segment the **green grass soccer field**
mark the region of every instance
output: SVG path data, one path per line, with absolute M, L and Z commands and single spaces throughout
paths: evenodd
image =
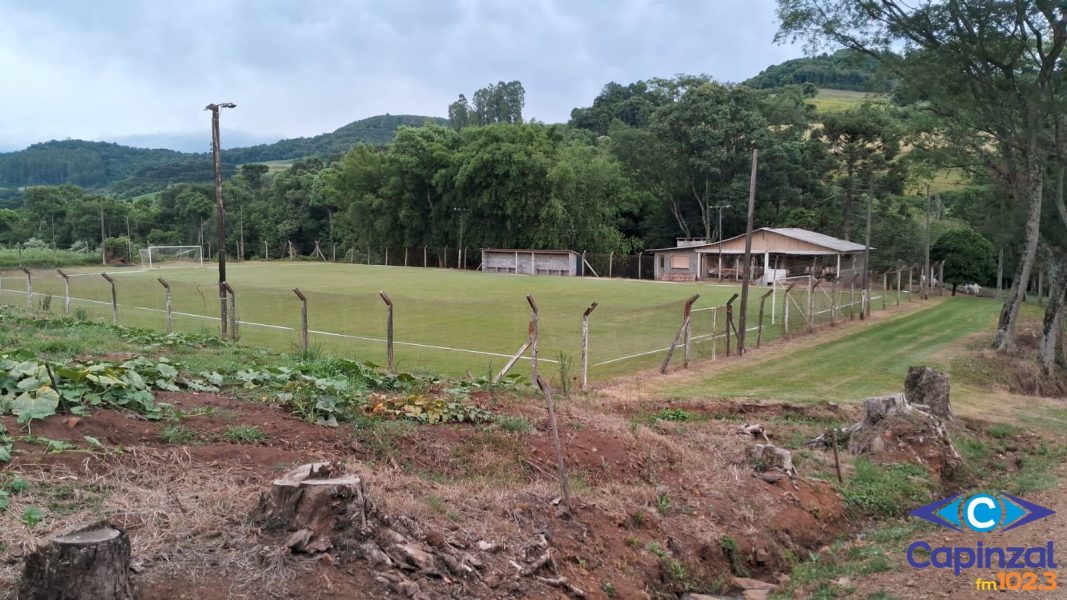
M 576 376 L 579 366 L 582 312 L 594 301 L 600 304 L 590 318 L 590 378 L 601 379 L 658 365 L 679 328 L 685 299 L 700 293 L 696 310 L 724 304 L 740 288 L 726 285 L 489 274 L 465 271 L 303 262 L 231 263 L 227 278 L 237 293 L 242 343 L 281 350 L 296 349 L 301 305 L 291 289 L 298 286 L 309 299 L 310 346 L 333 355 L 385 364 L 386 310 L 377 292 L 385 291 L 395 303 L 396 368 L 459 375 L 469 371 L 477 377 L 499 369 L 526 339 L 530 310 L 524 296 L 531 293 L 540 307 L 540 358 L 546 362 L 542 370 L 558 382 L 562 370 Z M 172 287 L 175 331 L 215 333 L 218 329 L 217 269 L 209 264 L 205 268 L 115 269 L 120 324 L 157 330 L 165 329 L 164 292 L 156 277 L 164 277 Z M 84 309 L 96 320 L 110 320 L 110 289 L 97 268 L 68 269 L 73 310 Z M 34 307 L 40 310 L 46 294 L 51 294 L 49 311 L 63 314 L 64 281 L 53 271 L 36 271 L 33 279 Z M 711 354 L 712 310 L 697 311 L 693 320 L 694 360 Z M 3 276 L 0 303 L 26 304 L 24 275 L 9 271 Z M 748 326 L 756 326 L 761 288 L 753 288 Z M 715 317 L 716 331 L 723 331 L 725 314 L 721 309 Z M 778 328 L 768 327 L 763 340 L 778 336 Z M 528 363 L 524 360 L 514 371 L 528 375 Z M 764 321 L 770 325 L 772 308 L 768 299 Z M 717 352 L 723 352 L 723 339 L 719 339 Z M 780 299 L 775 318 L 781 321 Z

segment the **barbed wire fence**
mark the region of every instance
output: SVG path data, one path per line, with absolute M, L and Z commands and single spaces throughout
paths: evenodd
M 392 371 L 400 364 L 432 367 L 446 363 L 454 374 L 486 373 L 498 380 L 520 361 L 544 363 L 556 369 L 555 380 L 567 379 L 578 388 L 625 373 L 658 367 L 661 373 L 738 355 L 737 293 L 724 302 L 680 297 L 675 301 L 632 308 L 615 307 L 599 298 L 588 298 L 580 311 L 544 303 L 540 311 L 540 357 L 532 356 L 527 300 L 518 297 L 514 303 L 468 299 L 432 299 L 387 293 L 358 294 L 229 285 L 230 341 L 306 353 L 312 344 L 324 343 L 329 354 L 387 364 Z M 0 276 L 0 304 L 23 307 L 34 313 L 98 320 L 164 332 L 221 333 L 215 284 L 197 284 L 164 277 L 121 277 L 146 271 L 73 273 L 62 270 L 25 270 Z M 872 289 L 861 289 L 859 278 L 831 281 L 805 276 L 780 279 L 758 292 L 747 316 L 748 352 L 762 351 L 768 341 L 801 335 L 917 300 L 915 266 L 871 275 Z M 441 314 L 471 314 L 471 326 L 487 333 L 484 346 L 468 347 L 471 341 L 455 341 L 439 330 Z M 425 249 L 425 264 L 448 256 Z M 450 255 L 462 264 L 462 251 Z M 310 325 L 328 321 L 327 327 Z M 574 366 L 572 356 L 581 356 Z

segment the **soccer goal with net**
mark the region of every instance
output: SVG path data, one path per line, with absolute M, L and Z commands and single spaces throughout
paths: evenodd
M 141 264 L 146 268 L 203 267 L 202 247 L 198 246 L 150 246 L 140 250 Z

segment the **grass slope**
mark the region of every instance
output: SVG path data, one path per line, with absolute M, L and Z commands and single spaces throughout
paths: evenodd
M 815 105 L 817 113 L 838 112 L 852 108 L 862 103 L 870 94 L 863 92 L 829 89 L 819 89 L 818 95 L 811 101 Z
M 857 400 L 870 396 L 900 391 L 909 365 L 928 365 L 953 373 L 953 362 L 946 350 L 976 333 L 989 330 L 1000 306 L 995 300 L 957 297 L 948 298 L 925 310 L 890 318 L 849 335 L 767 357 L 756 364 L 747 361 L 736 363 L 704 377 L 681 380 L 663 385 L 657 393 L 665 397 L 704 396 L 770 398 L 800 402 Z

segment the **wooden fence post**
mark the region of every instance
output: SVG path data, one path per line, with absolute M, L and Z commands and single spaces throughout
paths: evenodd
M 760 299 L 759 320 L 756 345 L 757 350 L 760 347 L 764 320 L 764 310 L 766 301 L 774 292 L 773 286 L 772 289 L 762 295 Z
M 792 283 L 787 286 L 783 292 L 783 337 L 789 339 L 791 335 L 789 329 L 789 294 L 796 284 Z
M 855 312 L 854 308 L 855 300 L 855 283 L 857 278 L 859 278 L 860 274 L 855 274 L 850 282 L 850 300 L 849 304 L 850 314 L 850 319 L 855 320 Z
M 613 270 L 613 263 L 614 251 L 610 251 L 612 252 L 609 255 L 609 261 L 608 278 L 612 278 Z
M 428 248 L 425 244 L 423 250 L 423 266 L 425 269 L 428 265 Z
M 717 321 L 718 307 L 712 307 L 711 312 L 711 318 L 712 322 L 711 331 L 711 345 L 712 361 L 716 360 L 717 356 L 716 343 L 715 336 L 716 338 Z
M 733 326 L 733 302 L 738 298 L 739 294 L 735 293 L 726 303 L 726 321 L 725 325 L 726 341 L 726 354 L 728 358 L 731 352 L 730 339 L 730 331 Z
M 300 334 L 301 348 L 306 354 L 308 350 L 308 321 L 307 298 L 298 288 L 293 288 L 294 294 L 298 297 L 301 302 L 301 327 Z
M 901 283 L 902 281 L 901 276 L 904 268 L 898 268 L 896 271 L 896 306 L 900 306 L 901 290 Z
M 839 456 L 837 433 L 837 428 L 835 427 L 830 430 L 834 460 L 836 473 L 839 484 L 843 484 L 843 479 Z
M 835 278 L 831 285 L 831 304 L 830 319 L 831 325 L 836 324 L 837 312 L 837 293 L 838 279 Z
M 674 351 L 681 340 L 683 335 L 686 335 L 691 319 L 691 308 L 700 295 L 693 295 L 685 304 L 683 310 L 683 318 L 682 323 L 665 357 L 660 369 L 661 374 L 665 374 Z M 688 346 L 685 351 L 688 356 Z
M 534 381 L 535 385 L 543 392 L 545 398 L 546 408 L 549 418 L 557 464 L 558 475 L 564 504 L 568 511 L 573 511 L 569 493 L 569 484 L 565 464 L 564 456 L 560 439 L 556 414 L 554 410 L 554 404 L 548 384 L 538 376 Z
M 913 281 L 913 274 L 914 266 L 908 268 L 909 275 L 908 280 L 908 290 L 907 299 L 909 303 L 913 301 L 912 295 Z
M 589 318 L 591 314 L 597 307 L 598 303 L 594 301 L 583 313 L 582 322 L 582 342 L 581 355 L 582 363 L 581 386 L 581 391 L 586 391 L 588 387 L 588 363 L 589 355 L 588 351 L 589 331 Z
M 393 323 L 394 307 L 392 301 L 384 291 L 380 291 L 379 296 L 385 304 L 387 308 L 387 321 L 386 325 L 387 343 L 387 370 L 390 374 L 394 372 L 394 355 L 393 332 Z
M 172 295 L 171 288 L 168 282 L 161 277 L 157 278 L 157 280 L 164 288 L 164 295 L 166 312 L 167 334 L 173 333 L 172 304 Z
M 27 296 L 27 308 L 31 310 L 33 309 L 33 305 L 32 298 L 33 294 L 32 285 L 32 274 L 30 270 L 25 267 L 21 267 L 21 270 L 25 273 L 27 282 L 26 292 Z
M 812 277 L 810 281 L 809 296 L 809 332 L 813 332 L 815 328 L 815 321 L 816 317 L 815 302 L 817 289 L 823 280 L 813 277 Z
M 229 297 L 230 310 L 228 315 L 230 327 L 229 332 L 229 337 L 231 341 L 236 342 L 241 338 L 238 329 L 238 321 L 236 295 L 234 289 L 226 281 L 219 285 L 221 285 L 225 290 Z
M 65 315 L 69 316 L 71 312 L 71 306 L 70 285 L 69 276 L 65 272 L 60 269 L 56 269 L 56 272 L 63 278 L 64 282 L 65 304 L 64 302 L 65 310 Z
M 111 291 L 113 324 L 117 326 L 118 322 L 117 293 L 115 283 L 112 277 L 106 273 L 101 273 L 101 275 L 110 285 Z
M 886 302 L 887 302 L 886 298 L 888 290 L 888 276 L 891 271 L 888 271 L 883 274 L 883 282 L 882 305 L 882 311 L 886 310 L 887 306 Z
M 529 327 L 531 358 L 531 380 L 536 386 L 538 381 L 538 363 L 539 341 L 539 309 L 532 295 L 527 295 L 526 298 L 531 309 L 532 313 Z

